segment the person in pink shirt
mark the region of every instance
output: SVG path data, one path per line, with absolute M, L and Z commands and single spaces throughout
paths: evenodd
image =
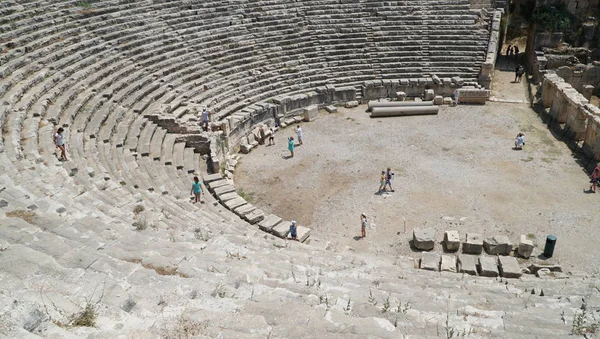
M 594 169 L 591 176 L 591 180 L 590 182 L 591 184 L 590 189 L 594 194 L 596 191 L 596 186 L 600 184 L 600 165 L 597 165 Z

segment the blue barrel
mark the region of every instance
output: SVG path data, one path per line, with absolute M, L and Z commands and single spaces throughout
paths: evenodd
M 556 237 L 552 235 L 548 235 L 547 237 L 545 246 L 543 254 L 545 258 L 550 258 L 554 255 L 553 254 L 555 247 L 557 238 Z

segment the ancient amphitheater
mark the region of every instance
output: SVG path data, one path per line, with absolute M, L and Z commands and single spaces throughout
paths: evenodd
M 256 126 L 278 119 L 284 126 L 314 108 L 384 97 L 403 91 L 409 96 L 420 96 L 426 87 L 445 98 L 462 85 L 475 99 L 489 87 L 494 66 L 501 12 L 494 10 L 497 1 L 441 0 L 389 1 L 364 0 L 196 1 L 121 0 L 67 1 L 7 0 L 0 2 L 0 212 L 0 336 L 8 338 L 61 337 L 118 338 L 174 337 L 241 338 L 409 338 L 439 337 L 556 338 L 593 332 L 600 282 L 584 273 L 547 273 L 544 279 L 528 273 L 517 279 L 415 269 L 414 258 L 379 256 L 375 253 L 336 252 L 313 244 L 285 240 L 287 223 L 243 201 L 223 173 L 231 177 L 237 150 L 249 151 L 255 144 Z M 189 202 L 190 177 L 199 174 L 215 195 L 208 194 L 204 205 Z M 52 136 L 59 126 L 65 128 L 70 161 L 62 162 L 57 158 Z M 212 110 L 212 132 L 202 132 L 196 114 L 206 106 Z M 300 229 L 303 241 L 309 236 L 309 229 Z

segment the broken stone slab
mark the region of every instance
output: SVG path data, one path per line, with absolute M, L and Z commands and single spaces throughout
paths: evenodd
M 241 217 L 243 217 L 248 214 L 256 210 L 256 207 L 253 205 L 246 203 L 246 204 L 238 206 L 233 209 L 234 213 Z
M 355 101 L 349 101 L 345 103 L 344 107 L 349 108 L 354 108 L 358 106 L 359 105 L 358 101 L 354 100 Z
M 337 107 L 333 105 L 329 105 L 324 108 L 328 113 L 336 113 L 337 111 Z
M 451 272 L 456 273 L 457 271 L 457 260 L 455 256 L 447 255 L 442 255 L 441 262 L 441 271 Z
M 499 263 L 500 273 L 502 277 L 509 278 L 517 278 L 521 277 L 522 273 L 517 260 L 515 257 L 507 256 L 501 256 L 497 259 L 499 259 Z
M 472 275 L 477 275 L 477 263 L 478 261 L 476 256 L 465 254 L 460 254 L 458 258 L 458 271 L 461 273 L 466 273 Z
M 275 215 L 271 214 L 267 216 L 261 221 L 260 221 L 258 225 L 260 229 L 266 232 L 270 232 L 274 226 L 275 226 L 281 222 L 282 220 L 281 218 Z
M 497 261 L 497 257 L 480 256 L 479 259 L 478 272 L 480 276 L 493 277 L 497 277 L 499 274 Z
M 529 258 L 532 254 L 534 247 L 533 241 L 529 240 L 526 235 L 521 235 L 518 249 L 518 253 L 521 257 L 525 258 Z
M 419 267 L 424 270 L 439 271 L 440 261 L 440 256 L 438 253 L 428 252 L 423 252 L 420 260 L 420 264 Z
M 236 198 L 223 203 L 229 210 L 234 210 L 234 209 L 243 205 L 247 204 L 246 200 L 240 197 L 241 198 Z
M 235 187 L 232 185 L 226 185 L 214 189 L 214 193 L 218 195 L 219 196 L 223 194 L 228 193 L 235 192 Z
M 552 264 L 545 264 L 547 265 L 541 264 L 531 264 L 528 268 L 532 274 L 536 274 L 540 269 L 547 269 L 551 271 L 552 272 L 562 272 L 562 269 L 560 265 Z
M 416 249 L 428 251 L 433 249 L 435 244 L 435 230 L 431 228 L 425 229 L 415 229 L 413 232 L 413 245 Z
M 263 220 L 265 216 L 263 211 L 259 209 L 255 209 L 255 210 L 243 216 L 243 219 L 247 221 L 247 222 L 251 224 L 255 224 Z
M 497 235 L 492 237 L 488 238 L 484 241 L 484 247 L 487 253 L 491 255 L 509 255 L 512 250 L 512 244 L 507 236 L 501 235 Z
M 459 232 L 457 231 L 445 231 L 444 236 L 444 244 L 447 251 L 457 251 L 460 247 L 460 243 Z
M 214 189 L 218 187 L 224 186 L 229 184 L 229 181 L 225 179 L 220 179 L 222 180 L 218 180 L 208 183 L 207 185 L 212 189 Z
M 239 197 L 239 195 L 235 192 L 229 192 L 231 193 L 226 193 L 218 196 L 218 198 L 221 202 L 225 202 Z
M 481 254 L 483 247 L 483 242 L 482 235 L 477 233 L 467 233 L 466 236 L 466 240 L 463 244 L 463 252 L 469 254 Z

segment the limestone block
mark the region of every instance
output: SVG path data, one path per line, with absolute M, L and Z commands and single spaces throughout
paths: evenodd
M 512 244 L 507 236 L 497 235 L 490 238 L 487 238 L 484 242 L 484 247 L 487 253 L 491 255 L 509 255 L 512 249 Z
M 214 181 L 222 179 L 222 178 L 221 174 L 217 173 L 213 174 L 212 174 L 204 176 L 203 179 L 205 183 L 209 183 Z
M 439 95 L 438 95 L 433 98 L 433 99 L 434 104 L 437 105 L 442 105 L 443 103 L 443 97 Z
M 453 99 L 450 97 L 444 97 L 443 100 L 443 104 L 446 105 L 452 105 L 453 103 Z
M 244 154 L 248 154 L 251 150 L 253 148 L 252 145 L 248 144 L 241 144 L 240 147 L 240 152 Z
M 527 239 L 526 235 L 521 235 L 518 249 L 518 253 L 521 257 L 525 258 L 529 258 L 532 254 L 534 247 L 533 241 Z
M 288 235 L 291 222 L 289 221 L 284 221 L 276 225 L 271 229 L 271 233 L 278 237 L 283 238 L 284 238 Z
M 264 231 L 266 232 L 270 232 L 272 228 L 278 224 L 282 221 L 282 219 L 275 215 L 271 214 L 267 216 L 264 219 L 258 223 L 259 228 Z
M 251 224 L 255 224 L 263 220 L 264 218 L 264 213 L 263 211 L 259 209 L 255 209 L 255 210 L 243 216 L 244 220 Z
M 413 232 L 413 246 L 418 249 L 428 251 L 434 249 L 435 239 L 435 230 L 429 228 L 426 229 L 415 229 Z
M 325 109 L 328 113 L 336 113 L 338 108 L 333 105 L 328 105 L 330 106 L 326 106 Z
M 241 198 L 236 198 L 223 203 L 228 209 L 232 210 L 236 209 L 236 208 L 247 204 L 246 200 L 240 197 Z
M 218 187 L 224 186 L 230 183 L 229 182 L 229 181 L 225 179 L 223 179 L 219 180 L 213 181 L 207 184 L 211 189 L 214 189 Z
M 344 106 L 347 108 L 354 108 L 358 106 L 359 105 L 358 101 L 354 100 L 355 101 L 350 101 L 346 102 Z
M 435 95 L 434 90 L 432 89 L 426 89 L 424 95 L 424 100 L 427 101 L 432 101 L 434 99 Z
M 235 192 L 235 187 L 231 185 L 226 185 L 214 189 L 215 194 L 219 196 L 223 194 L 228 193 Z
M 477 263 L 478 261 L 476 256 L 465 254 L 461 254 L 458 258 L 458 271 L 461 273 L 466 273 L 472 275 L 477 275 Z
M 423 252 L 420 261 L 420 268 L 425 270 L 438 271 L 439 271 L 440 261 L 440 256 L 438 253 L 428 252 Z
M 404 101 L 406 98 L 407 94 L 405 92 L 399 91 L 401 92 L 396 92 L 396 97 L 398 101 Z
M 480 256 L 479 259 L 478 271 L 480 276 L 495 277 L 497 277 L 499 274 L 497 262 L 497 257 Z
M 444 271 L 456 273 L 457 271 L 457 261 L 455 256 L 446 255 L 442 255 L 441 262 L 441 271 Z
M 432 75 L 432 79 L 435 85 L 436 84 L 442 84 L 442 80 L 436 75 Z
M 298 123 L 304 121 L 305 119 L 304 115 L 300 116 L 296 116 L 292 119 L 294 119 L 294 123 Z M 318 115 L 318 107 L 316 111 L 317 113 Z M 316 108 L 316 105 L 315 106 Z
M 234 199 L 240 196 L 235 192 L 229 192 L 231 193 L 227 193 L 219 195 L 218 198 L 221 202 L 223 202 Z
M 459 249 L 460 245 L 459 232 L 457 231 L 445 231 L 444 238 L 444 243 L 447 251 L 455 251 Z
M 464 84 L 464 80 L 457 76 L 456 77 L 452 77 L 451 79 L 452 83 L 457 84 L 455 85 L 462 86 Z
M 310 235 L 311 229 L 308 228 L 303 226 L 297 226 L 296 232 L 297 234 L 297 241 L 301 242 L 305 242 L 308 238 Z M 291 240 L 291 237 L 288 233 L 287 238 L 289 240 Z
M 517 261 L 516 257 L 506 256 L 500 256 L 499 261 L 500 273 L 502 277 L 509 278 L 519 278 L 522 274 L 522 272 Z
M 477 233 L 467 233 L 466 237 L 466 241 L 463 244 L 463 251 L 464 253 L 473 254 L 481 254 L 483 248 L 483 244 L 482 235 Z

